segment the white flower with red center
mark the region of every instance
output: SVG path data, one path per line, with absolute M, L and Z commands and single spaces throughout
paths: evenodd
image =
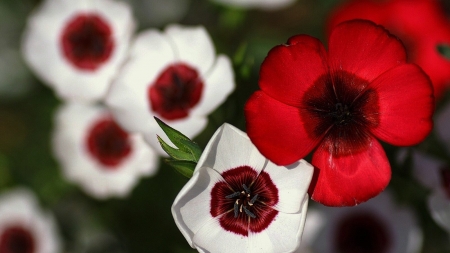
M 180 192 L 173 203 L 172 211 L 176 224 L 191 246 L 202 252 L 293 252 L 299 245 L 305 221 L 308 202 L 307 192 L 313 173 L 313 167 L 303 160 L 297 162 L 288 166 L 277 166 L 263 157 L 249 139 L 246 134 L 228 124 L 224 124 L 216 132 L 205 149 L 195 169 L 193 176 Z
M 157 133 L 167 142 L 170 143 L 152 116 L 156 116 L 191 139 L 203 130 L 207 122 L 207 115 L 220 105 L 235 88 L 232 66 L 228 57 L 220 55 L 216 58 L 213 44 L 204 27 L 184 27 L 176 25 L 171 25 L 162 33 L 156 30 L 149 30 L 141 33 L 137 38 L 132 47 L 129 59 L 112 85 L 105 102 L 111 109 L 120 124 L 129 131 L 143 133 L 146 141 L 162 154 L 164 154 L 156 138 Z
M 156 154 L 144 141 L 140 135 L 128 133 L 118 126 L 107 109 L 100 106 L 94 106 L 72 103 L 61 107 L 56 114 L 55 126 L 53 138 L 54 155 L 60 163 L 64 173 L 68 180 L 80 184 L 85 191 L 94 197 L 103 198 L 115 196 L 122 197 L 128 194 L 137 183 L 140 177 L 154 174 L 158 166 L 158 160 Z
M 389 192 L 385 191 L 376 197 L 355 207 L 332 208 L 323 206 L 320 209 L 325 224 L 324 229 L 320 232 L 313 244 L 314 252 L 321 253 L 336 253 L 340 252 L 351 253 L 415 253 L 420 251 L 422 244 L 422 233 L 413 212 L 405 207 L 396 206 L 392 200 Z
M 272 10 L 284 8 L 295 3 L 296 0 L 213 0 L 216 2 L 226 5 L 243 8 L 257 8 L 267 10 Z
M 25 189 L 16 189 L 8 192 L 5 192 L 0 195 L 0 253 L 56 253 L 60 252 L 60 242 L 55 221 L 52 216 L 48 213 L 41 211 L 33 193 Z
M 25 59 L 34 72 L 47 84 L 51 86 L 61 98 L 72 100 L 85 100 L 90 101 L 99 99 L 103 97 L 126 55 L 130 39 L 134 31 L 135 23 L 132 16 L 131 10 L 125 3 L 112 0 L 46 0 L 30 17 L 24 34 L 22 47 Z

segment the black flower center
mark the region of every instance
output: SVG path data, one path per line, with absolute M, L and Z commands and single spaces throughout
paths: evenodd
M 5 229 L 0 236 L 0 253 L 31 253 L 35 252 L 35 241 L 31 233 L 27 230 L 19 226 L 12 226 Z
M 375 127 L 379 121 L 378 111 L 379 113 L 378 98 L 376 92 L 368 87 L 368 82 L 352 74 L 343 71 L 339 71 L 328 75 L 324 75 L 317 80 L 312 87 L 305 92 L 301 113 L 307 116 L 308 122 L 305 126 L 313 138 L 324 138 L 324 144 L 328 146 L 331 153 L 336 156 L 345 155 L 366 149 L 370 141 L 370 128 Z
M 258 199 L 258 194 L 255 194 L 252 196 L 250 188 L 248 188 L 244 183 L 242 186 L 243 190 L 235 192 L 229 195 L 225 196 L 225 198 L 232 199 L 236 199 L 233 209 L 234 211 L 234 216 L 236 219 L 239 215 L 239 213 L 244 213 L 251 218 L 256 218 L 256 215 L 250 210 L 252 210 L 255 203 Z
M 336 247 L 337 252 L 342 253 L 388 253 L 391 246 L 391 236 L 384 222 L 376 216 L 370 213 L 353 213 L 341 220 L 337 227 L 334 239 L 334 243 Z
M 100 16 L 93 14 L 81 14 L 70 20 L 64 29 L 61 38 L 61 42 L 64 55 L 68 61 L 78 68 L 85 70 L 96 70 L 100 65 L 108 60 L 113 50 L 113 45 L 112 32 L 109 26 Z
M 203 88 L 203 83 L 199 76 L 198 72 L 185 64 L 179 63 L 168 66 L 162 73 L 161 73 L 154 83 L 150 85 L 148 95 L 152 109 L 165 119 L 171 120 L 183 118 L 188 116 L 190 109 L 194 107 L 200 100 Z
M 257 171 L 248 166 L 242 166 L 225 171 L 221 174 L 224 180 L 216 183 L 211 191 L 211 201 L 210 212 L 213 217 L 219 216 L 219 222 L 222 228 L 228 231 L 244 236 L 248 236 L 249 231 L 255 233 L 261 232 L 268 227 L 278 214 L 278 210 L 271 208 L 278 203 L 278 190 L 271 179 L 268 173 L 263 171 L 258 175 Z
M 109 169 L 114 169 L 131 153 L 131 144 L 128 133 L 119 127 L 111 118 L 107 117 L 96 122 L 91 128 L 87 137 L 87 147 L 90 153 L 96 160 Z

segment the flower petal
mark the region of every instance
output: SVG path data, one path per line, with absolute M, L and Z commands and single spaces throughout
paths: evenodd
M 278 189 L 278 193 L 279 201 L 273 208 L 281 212 L 288 213 L 297 213 L 301 211 L 303 198 L 307 193 L 310 184 L 314 169 L 313 166 L 308 163 L 304 160 L 301 160 L 286 167 L 280 167 L 270 162 L 266 166 L 264 170 L 269 176 Z
M 220 174 L 213 170 L 202 166 L 201 171 L 196 171 L 193 176 L 178 194 L 172 206 L 172 214 L 176 224 L 186 239 L 192 247 L 195 247 L 191 238 L 209 221 L 213 219 L 212 215 L 210 214 L 211 204 L 211 190 L 218 181 L 224 181 Z M 220 227 L 220 223 L 216 225 Z
M 225 101 L 229 94 L 234 90 L 235 86 L 234 79 L 234 75 L 231 63 L 228 57 L 223 55 L 219 55 L 213 67 L 209 71 L 205 79 L 202 97 L 198 104 L 191 112 L 192 115 L 207 115 L 209 114 Z
M 378 96 L 379 114 L 379 122 L 378 126 L 370 130 L 374 135 L 390 144 L 404 146 L 417 144 L 427 136 L 433 127 L 432 116 L 434 109 L 434 102 L 432 86 L 427 76 L 417 65 L 411 64 L 404 64 L 388 71 L 374 80 L 369 86 L 375 90 Z
M 281 165 L 286 165 L 291 164 L 306 156 L 318 143 L 322 137 L 310 136 L 314 133 L 308 133 L 305 128 L 306 122 L 302 119 L 300 109 L 282 103 L 272 98 L 262 91 L 256 91 L 250 98 L 245 106 L 245 115 L 247 123 L 247 132 L 249 137 L 263 155 L 276 164 Z
M 360 77 L 370 82 L 386 71 L 400 64 L 406 63 L 406 52 L 401 42 L 382 27 L 376 25 L 370 21 L 360 20 L 353 20 L 342 23 L 334 28 L 329 39 L 329 61 L 330 71 L 347 71 Z
M 428 199 L 428 207 L 434 220 L 437 223 L 443 228 L 450 233 L 450 200 L 442 188 L 436 188 L 432 194 Z
M 248 238 L 225 230 L 220 226 L 219 219 L 222 216 L 219 216 L 214 219 L 212 219 L 208 222 L 194 235 L 193 239 L 193 243 L 197 246 L 197 250 L 200 252 L 228 253 L 229 252 L 248 252 Z
M 196 171 L 202 167 L 206 167 L 214 169 L 219 173 L 221 173 L 230 169 L 242 166 L 250 166 L 258 172 L 262 170 L 266 162 L 266 158 L 261 155 L 244 132 L 243 132 L 231 125 L 225 123 L 218 129 L 209 142 L 203 153 L 209 155 L 201 157 L 196 167 Z
M 287 45 L 280 45 L 273 48 L 268 54 L 261 66 L 259 84 L 260 88 L 266 93 L 273 98 L 288 105 L 297 106 L 301 105 L 304 92 L 313 85 L 316 80 L 321 76 L 327 73 L 326 52 L 322 44 L 318 39 L 305 35 L 300 35 L 290 38 Z
M 314 189 L 310 189 L 311 199 L 328 206 L 353 206 L 365 201 L 379 194 L 386 187 L 390 180 L 391 172 L 389 163 L 384 151 L 378 141 L 372 137 L 369 143 L 367 150 L 345 156 L 334 156 L 328 151 L 329 147 L 322 145 L 316 150 L 313 156 L 312 164 L 317 167 L 318 179 Z
M 139 132 L 143 133 L 148 132 L 151 125 L 155 123 L 153 117 L 147 95 L 147 90 L 149 86 L 161 71 L 173 62 L 174 58 L 173 52 L 167 37 L 155 30 L 149 30 L 140 34 L 132 46 L 130 60 L 125 64 L 117 78 L 111 86 L 105 102 L 112 110 L 115 117 L 122 127 L 131 132 Z M 153 60 L 158 58 L 158 61 Z
M 287 213 L 279 212 L 277 216 L 267 229 L 259 233 L 253 233 L 249 235 L 249 243 L 248 252 L 252 252 L 256 253 L 263 252 L 291 252 L 300 246 L 301 235 L 302 235 L 306 219 L 306 213 L 308 205 L 308 196 L 305 194 L 305 198 L 301 199 L 299 212 L 295 213 Z
M 208 71 L 213 65 L 215 57 L 215 50 L 212 41 L 207 32 L 202 26 L 194 27 L 184 27 L 177 25 L 171 25 L 166 28 L 165 32 L 170 39 L 175 53 L 175 56 L 177 60 L 193 66 L 201 73 L 201 76 L 205 76 Z

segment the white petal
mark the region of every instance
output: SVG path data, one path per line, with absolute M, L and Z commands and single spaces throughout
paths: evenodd
M 192 247 L 195 247 L 192 240 L 197 231 L 213 218 L 210 212 L 211 191 L 215 184 L 223 179 L 217 172 L 208 168 L 203 168 L 196 172 L 193 176 L 183 188 L 177 196 L 172 206 L 172 214 L 176 224 L 186 239 Z
M 221 55 L 217 59 L 214 66 L 207 75 L 204 81 L 204 85 L 203 94 L 199 103 L 192 111 L 192 115 L 207 115 L 209 114 L 225 101 L 229 94 L 234 90 L 235 86 L 234 79 L 234 75 L 231 63 L 228 57 Z
M 307 193 L 312 177 L 314 169 L 313 166 L 308 163 L 304 160 L 302 160 L 285 167 L 278 166 L 269 161 L 264 171 L 269 174 L 272 180 L 278 189 L 279 202 L 275 205 L 275 209 L 287 213 L 296 213 L 300 211 L 302 207 L 303 198 Z
M 114 196 L 122 197 L 128 194 L 137 182 L 140 176 L 154 174 L 158 166 L 158 158 L 152 149 L 145 144 L 141 136 L 137 135 L 129 135 L 132 150 L 130 154 L 113 170 L 103 165 L 93 158 L 86 148 L 85 144 L 85 140 L 92 124 L 101 118 L 109 114 L 106 109 L 98 106 L 91 106 L 72 103 L 63 106 L 59 109 L 56 115 L 55 130 L 53 134 L 53 146 L 55 157 L 60 163 L 63 170 L 63 174 L 71 181 L 80 184 L 86 192 L 98 198 L 104 198 Z
M 200 252 L 222 253 L 239 252 L 248 252 L 248 237 L 246 237 L 229 232 L 223 229 L 219 223 L 219 216 L 209 221 L 194 235 L 193 242 L 199 251 Z
M 443 228 L 449 233 L 450 233 L 450 200 L 449 198 L 443 190 L 442 188 L 437 188 L 433 191 L 432 195 L 429 196 L 428 201 L 428 207 L 434 220 L 438 224 Z
M 259 171 L 261 170 L 266 162 L 266 160 L 257 150 L 245 133 L 231 125 L 225 123 L 218 129 L 211 139 L 203 152 L 206 156 L 202 155 L 202 157 L 197 165 L 197 168 L 204 167 L 212 168 L 220 173 L 230 169 L 245 165 L 250 166 Z
M 90 101 L 98 99 L 104 96 L 112 80 L 124 58 L 127 50 L 129 41 L 135 25 L 131 15 L 131 11 L 129 7 L 122 3 L 110 0 L 82 1 L 50 0 L 44 2 L 41 8 L 37 9 L 28 20 L 28 24 L 24 34 L 22 45 L 22 50 L 26 61 L 39 77 L 47 84 L 54 88 L 58 95 L 62 98 L 72 100 L 83 100 Z M 60 38 L 61 33 L 66 23 L 75 15 L 82 12 L 94 12 L 101 16 L 111 27 L 115 44 L 114 49 L 109 59 L 95 71 L 87 71 L 81 70 L 71 65 L 61 53 Z
M 24 188 L 17 188 L 7 192 L 3 192 L 0 196 L 0 231 L 12 224 L 20 224 L 31 233 L 37 242 L 35 250 L 36 253 L 58 253 L 61 249 L 61 243 L 59 238 L 55 220 L 49 213 L 43 212 L 39 208 L 37 200 L 32 192 Z
M 300 212 L 290 214 L 279 212 L 275 219 L 272 222 L 267 229 L 259 233 L 254 233 L 249 236 L 249 243 L 248 252 L 252 252 L 256 253 L 263 252 L 292 252 L 299 247 L 301 238 L 306 218 L 306 213 L 308 205 L 308 196 L 302 199 Z
M 132 47 L 130 57 L 111 86 L 105 101 L 107 105 L 111 108 L 120 125 L 131 132 L 139 132 L 144 133 L 149 131 L 149 128 L 156 123 L 153 118 L 154 114 L 151 108 L 148 98 L 148 89 L 162 71 L 172 63 L 174 59 L 173 51 L 166 37 L 155 30 L 147 30 L 138 36 Z
M 212 41 L 204 27 L 200 26 L 196 27 L 184 27 L 177 25 L 170 25 L 164 31 L 171 40 L 175 52 L 175 56 L 178 61 L 184 62 L 198 70 L 201 76 L 205 76 L 214 63 L 215 51 Z

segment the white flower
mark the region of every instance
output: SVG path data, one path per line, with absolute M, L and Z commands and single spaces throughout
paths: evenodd
M 146 176 L 154 174 L 158 166 L 158 160 L 156 154 L 144 141 L 140 135 L 130 134 L 121 129 L 114 121 L 108 110 L 99 106 L 93 106 L 71 103 L 61 107 L 56 114 L 55 125 L 53 136 L 54 155 L 59 162 L 67 179 L 78 184 L 88 193 L 97 198 L 104 198 L 114 196 L 122 197 L 128 194 L 141 176 Z
M 216 58 L 212 41 L 203 27 L 182 27 L 175 24 L 167 28 L 164 33 L 154 30 L 147 30 L 139 35 L 133 45 L 129 59 L 112 85 L 106 101 L 120 124 L 129 131 L 143 133 L 147 142 L 161 154 L 165 154 L 157 141 L 156 134 L 160 135 L 166 142 L 170 142 L 152 116 L 156 116 L 191 139 L 203 130 L 207 122 L 207 115 L 220 105 L 233 90 L 235 85 L 233 73 L 230 61 L 226 56 L 220 55 Z
M 0 195 L 0 252 L 5 252 L 9 253 L 16 252 L 39 253 L 55 253 L 60 252 L 60 242 L 55 221 L 53 217 L 49 214 L 41 211 L 33 194 L 28 190 L 21 188 L 5 192 Z
M 205 149 L 195 169 L 193 176 L 180 192 L 173 203 L 172 211 L 176 224 L 191 246 L 202 252 L 291 252 L 299 246 L 301 236 L 304 226 L 308 202 L 307 192 L 313 173 L 313 167 L 303 160 L 284 167 L 275 165 L 262 156 L 244 133 L 230 125 L 225 124 L 216 131 Z
M 392 200 L 389 192 L 385 191 L 376 197 L 355 207 L 330 208 L 324 206 L 320 209 L 323 213 L 325 226 L 316 239 L 313 246 L 314 252 L 321 253 L 354 252 L 377 253 L 413 253 L 420 252 L 422 244 L 422 233 L 415 218 L 414 213 L 405 207 L 397 207 Z
M 284 8 L 295 3 L 296 0 L 213 0 L 213 1 L 226 5 L 243 8 L 257 8 L 267 10 L 272 10 Z
M 61 98 L 72 100 L 86 100 L 90 101 L 102 98 L 105 94 L 114 76 L 127 53 L 130 38 L 133 33 L 135 25 L 130 8 L 124 3 L 111 0 L 46 0 L 30 17 L 23 38 L 23 51 L 25 59 L 32 69 L 44 82 L 52 87 Z

